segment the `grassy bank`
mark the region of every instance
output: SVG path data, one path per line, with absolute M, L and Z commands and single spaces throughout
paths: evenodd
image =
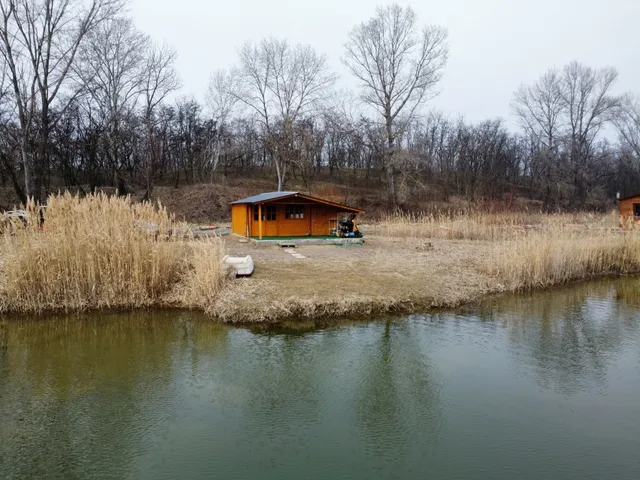
M 462 212 L 445 215 L 392 215 L 370 225 L 363 225 L 367 243 L 361 248 L 305 247 L 300 250 L 307 258 L 298 260 L 277 247 L 256 247 L 233 239 L 194 239 L 184 224 L 177 222 L 164 208 L 101 195 L 80 198 L 67 195 L 50 198 L 43 231 L 30 223 L 25 227 L 19 222 L 3 233 L 0 245 L 0 311 L 27 313 L 100 309 L 161 307 L 199 309 L 221 321 L 251 323 L 370 315 L 388 312 L 415 312 L 437 307 L 455 307 L 493 293 L 531 290 L 604 276 L 640 273 L 640 234 L 619 230 L 617 216 L 588 214 L 560 215 Z M 253 255 L 257 272 L 249 279 L 229 281 L 221 262 L 223 254 Z
M 624 230 L 619 228 L 620 220 L 615 212 L 608 214 L 579 213 L 575 214 L 508 213 L 490 214 L 472 211 L 449 215 L 394 215 L 386 218 L 375 227 L 383 235 L 417 240 L 427 238 L 486 241 L 491 243 L 490 254 L 486 256 L 485 268 L 495 282 L 506 290 L 514 292 L 548 287 L 597 277 L 640 273 L 640 235 L 631 228 Z
M 184 226 L 173 219 L 164 208 L 146 203 L 133 203 L 127 198 L 96 195 L 82 198 L 68 194 L 49 198 L 44 228 L 39 230 L 35 205 L 27 206 L 27 224 L 14 220 L 5 226 L 0 245 L 1 272 L 0 291 L 0 310 L 4 312 L 35 313 L 110 308 L 122 309 L 159 306 L 202 307 L 214 300 L 223 284 L 225 275 L 220 262 L 223 252 L 222 243 L 216 239 L 194 241 Z
M 302 319 L 365 316 L 378 313 L 423 311 L 433 308 L 451 308 L 475 301 L 489 294 L 526 291 L 611 275 L 640 274 L 640 237 L 637 232 L 624 232 L 618 228 L 618 215 L 568 214 L 486 214 L 470 212 L 448 215 L 395 215 L 363 227 L 367 243 L 360 249 L 338 249 L 330 247 L 309 247 L 299 250 L 309 258 L 303 261 L 293 261 L 276 250 L 235 246 L 230 249 L 255 256 L 257 268 L 256 278 L 230 284 L 211 310 L 224 321 L 251 323 L 293 318 Z

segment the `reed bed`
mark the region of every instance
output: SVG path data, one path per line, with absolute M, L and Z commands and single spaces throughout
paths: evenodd
M 517 238 L 525 235 L 532 231 L 557 231 L 569 232 L 574 231 L 607 232 L 618 229 L 618 216 L 614 214 L 579 213 L 575 214 L 550 214 L 523 212 L 488 213 L 461 210 L 453 213 L 434 214 L 424 213 L 397 213 L 383 217 L 372 226 L 372 231 L 381 236 L 411 238 L 428 238 L 454 240 L 477 240 L 494 241 Z
M 185 224 L 176 221 L 163 207 L 100 194 L 81 197 L 64 194 L 49 198 L 43 230 L 39 228 L 37 207 L 29 204 L 26 227 L 20 220 L 5 220 L 0 238 L 0 312 L 34 313 L 155 307 L 176 307 L 202 310 L 218 320 L 230 322 L 261 322 L 293 317 L 299 319 L 399 311 L 423 310 L 436 306 L 456 306 L 489 293 L 532 290 L 602 276 L 640 273 L 640 232 L 620 229 L 617 215 L 461 212 L 452 214 L 397 214 L 362 228 L 373 240 L 360 250 L 338 250 L 316 247 L 304 262 L 288 263 L 278 251 L 256 249 L 257 277 L 233 284 L 225 282 L 228 273 L 221 262 L 225 248 L 220 238 L 195 239 Z M 359 281 L 354 283 L 349 276 L 334 276 L 347 265 L 356 269 Z
M 496 245 L 490 260 L 489 269 L 504 290 L 514 292 L 545 288 L 577 281 L 613 275 L 640 274 L 640 237 L 637 232 L 623 232 L 604 234 L 569 233 L 562 229 L 551 228 Z
M 221 265 L 223 246 L 219 239 L 194 240 L 184 225 L 175 221 L 161 205 L 132 202 L 129 198 L 111 197 L 101 194 L 82 197 L 65 194 L 50 197 L 47 204 L 44 228 L 39 228 L 37 206 L 27 205 L 27 223 L 12 219 L 0 239 L 0 311 L 30 313 L 111 308 L 123 309 L 156 306 L 196 307 L 203 303 L 204 296 L 213 301 L 224 281 L 225 273 Z

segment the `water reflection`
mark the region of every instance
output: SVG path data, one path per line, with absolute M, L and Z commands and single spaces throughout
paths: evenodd
M 224 329 L 216 328 L 195 333 L 193 322 L 163 313 L 98 316 L 87 319 L 68 318 L 51 321 L 30 321 L 3 325 L 2 349 L 3 357 L 0 369 L 0 414 L 3 440 L 0 444 L 0 471 L 11 471 L 16 478 L 86 478 L 100 473 L 104 465 L 94 460 L 103 458 L 118 459 L 114 473 L 117 477 L 130 470 L 130 462 L 149 428 L 171 414 L 170 410 L 157 407 L 174 395 L 175 357 L 189 352 L 196 362 L 200 351 L 204 348 L 215 350 L 224 342 Z
M 419 478 L 428 472 L 439 478 L 640 478 L 637 453 L 640 449 L 640 294 L 640 280 L 625 279 L 578 286 L 529 296 L 505 297 L 461 311 L 357 323 L 326 324 L 322 327 L 237 329 L 216 325 L 193 313 L 154 312 L 34 321 L 0 321 L 0 478 Z
M 636 342 L 640 329 L 638 309 L 640 305 L 640 279 L 624 279 L 576 285 L 553 291 L 520 296 L 507 296 L 487 302 L 478 308 L 468 310 L 484 321 L 494 323 L 507 331 L 513 355 L 530 357 L 531 361 L 517 363 L 535 372 L 539 383 L 547 388 L 553 388 L 565 394 L 575 393 L 595 386 L 605 389 L 610 364 L 623 349 Z
M 374 337 L 364 350 L 357 369 L 360 373 L 355 394 L 357 409 L 357 422 L 370 455 L 383 465 L 402 463 L 408 457 L 421 454 L 426 446 L 437 437 L 442 424 L 442 410 L 439 404 L 439 382 L 427 356 L 420 346 L 421 332 L 408 322 L 399 322 L 392 327 L 391 320 L 379 326 Z

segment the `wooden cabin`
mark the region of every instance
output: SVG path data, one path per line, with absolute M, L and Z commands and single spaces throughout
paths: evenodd
M 364 214 L 364 210 L 336 203 L 296 192 L 270 192 L 242 199 L 231 203 L 232 209 L 232 232 L 238 235 L 262 239 L 266 237 L 280 237 L 329 236 L 336 227 L 339 219 L 350 214 Z
M 621 225 L 624 228 L 633 226 L 635 222 L 640 222 L 640 194 L 634 195 L 619 199 L 619 210 Z

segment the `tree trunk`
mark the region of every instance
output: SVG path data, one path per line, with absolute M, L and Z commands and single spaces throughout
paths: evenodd
M 151 201 L 151 197 L 153 192 L 154 187 L 155 165 L 156 160 L 155 155 L 155 147 L 153 139 L 153 134 L 151 122 L 150 117 L 147 121 L 147 125 L 148 147 L 149 148 L 148 155 L 146 178 L 146 190 L 145 194 L 143 198 L 144 201 Z
M 20 184 L 19 180 L 16 174 L 15 170 L 4 153 L 0 153 L 0 157 L 2 158 L 5 168 L 4 168 L 9 176 L 15 192 L 19 198 L 22 204 L 26 205 L 27 201 L 27 196 L 24 191 Z
M 392 208 L 397 207 L 397 195 L 395 183 L 395 170 L 393 162 L 394 146 L 394 139 L 392 127 L 391 113 L 389 111 L 386 116 L 387 146 L 385 172 L 386 170 L 386 174 L 388 187 L 389 203 Z
M 280 162 L 276 156 L 275 154 L 274 157 L 274 163 L 276 168 L 277 180 L 277 190 L 278 192 L 283 191 L 284 187 L 284 165 L 281 165 Z
M 219 163 L 220 155 L 220 139 L 221 138 L 217 137 L 215 143 L 212 162 L 211 181 L 212 185 L 213 184 L 215 180 L 216 170 Z
M 395 170 L 389 158 L 385 169 L 387 178 L 388 188 L 389 202 L 391 207 L 395 208 L 397 205 L 397 199 L 395 181 Z M 388 156 L 391 157 L 391 155 Z
M 22 199 L 25 205 L 29 197 L 31 197 L 32 192 L 32 188 L 31 184 L 32 180 L 31 175 L 29 162 L 28 143 L 28 136 L 23 131 L 21 142 L 21 154 L 23 163 L 25 188 L 24 191 L 24 199 Z
M 40 118 L 41 122 L 37 154 L 34 164 L 34 174 L 33 178 L 34 184 L 34 189 L 32 193 L 35 201 L 38 202 L 42 199 L 42 189 L 45 183 L 45 177 L 47 169 L 49 130 L 49 109 L 48 100 L 43 93 L 41 96 L 42 99 L 41 114 Z

